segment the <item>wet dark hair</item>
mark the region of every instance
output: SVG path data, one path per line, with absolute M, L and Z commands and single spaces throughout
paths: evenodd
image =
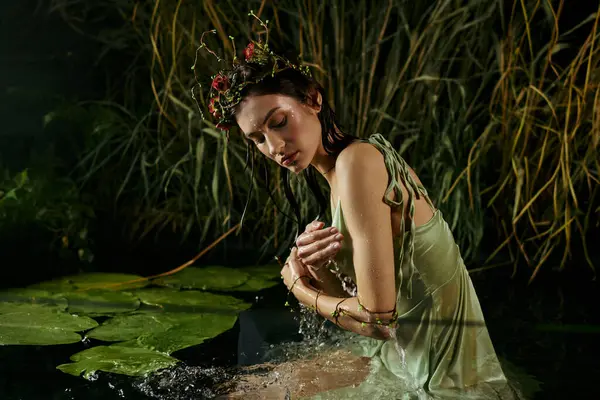
M 293 98 L 302 103 L 307 104 L 315 90 L 321 94 L 322 100 L 321 109 L 318 115 L 322 131 L 322 143 L 325 150 L 329 155 L 336 155 L 359 137 L 344 133 L 341 126 L 337 120 L 335 113 L 329 104 L 323 87 L 314 79 L 293 68 L 289 68 L 267 77 L 254 84 L 247 85 L 241 93 L 242 99 L 252 96 L 275 94 L 285 95 Z M 288 168 L 281 167 L 282 172 L 284 193 L 294 212 L 297 226 L 295 240 L 303 231 L 309 220 L 301 215 L 300 208 L 291 189 Z M 242 62 L 231 71 L 228 77 L 248 81 L 257 80 L 257 77 L 264 76 L 267 71 L 272 70 L 272 65 L 261 66 L 256 64 Z M 322 218 L 329 207 L 329 202 L 320 189 L 314 168 L 307 168 L 301 173 L 315 198 L 320 209 L 316 219 Z M 254 180 L 254 162 L 255 146 L 248 141 L 247 146 L 246 169 L 248 165 L 248 161 L 252 160 L 252 168 L 251 175 Z M 269 189 L 269 174 L 267 164 L 263 162 L 265 178 L 264 185 L 277 207 L 277 203 Z M 235 120 L 235 114 L 239 109 L 239 105 L 230 111 L 230 118 Z M 248 203 L 247 201 L 242 217 L 242 222 L 244 217 Z

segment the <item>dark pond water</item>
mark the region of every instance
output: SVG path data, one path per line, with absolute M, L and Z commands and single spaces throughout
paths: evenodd
M 479 296 L 491 336 L 499 355 L 521 368 L 541 382 L 541 390 L 534 399 L 595 398 L 600 393 L 594 379 L 600 375 L 600 316 L 597 311 L 600 298 L 597 281 L 550 275 L 528 286 L 524 277 L 510 280 L 508 271 L 493 271 L 471 275 Z M 66 399 L 194 399 L 211 398 L 211 388 L 216 377 L 226 375 L 226 369 L 239 363 L 248 364 L 259 360 L 261 341 L 274 344 L 284 340 L 301 340 L 296 319 L 283 306 L 286 296 L 286 289 L 280 285 L 248 297 L 254 304 L 251 312 L 242 317 L 243 337 L 240 345 L 240 321 L 229 331 L 200 345 L 177 352 L 172 355 L 192 367 L 174 369 L 158 380 L 148 381 L 100 373 L 92 382 L 65 374 L 55 369 L 57 365 L 68 362 L 70 355 L 101 342 L 80 343 L 60 346 L 0 346 L 0 400 Z M 258 330 L 252 328 L 253 321 L 260 326 Z

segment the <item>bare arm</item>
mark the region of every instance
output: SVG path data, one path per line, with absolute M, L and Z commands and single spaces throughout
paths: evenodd
M 323 271 L 319 273 L 318 279 L 313 281 L 316 290 L 322 290 L 325 294 L 336 297 L 351 297 L 343 288 L 340 280 L 327 268 L 323 267 Z
M 294 287 L 293 292 L 300 302 L 306 305 L 317 305 L 317 312 L 322 316 L 340 327 L 358 334 L 380 340 L 386 340 L 390 338 L 389 330 L 386 328 L 392 319 L 392 313 L 374 313 L 366 311 L 359 303 L 357 297 L 343 298 L 335 297 L 324 294 L 320 294 L 316 289 L 309 284 L 305 283 L 301 284 L 297 283 Z M 315 301 L 319 293 L 318 302 Z
M 337 162 L 340 167 L 338 171 L 339 192 L 347 228 L 353 244 L 353 257 L 358 293 L 356 298 L 344 298 L 321 294 L 317 297 L 318 291 L 308 283 L 308 279 L 300 279 L 294 287 L 293 292 L 299 301 L 309 306 L 316 306 L 319 314 L 346 329 L 362 335 L 380 339 L 387 339 L 390 335 L 385 323 L 393 320 L 396 301 L 394 257 L 391 217 L 391 209 L 382 200 L 388 181 L 387 171 L 381 153 L 369 144 L 356 144 L 341 153 Z
M 344 236 L 334 227 L 325 227 L 324 223 L 320 221 L 314 221 L 307 225 L 305 231 L 297 238 L 296 243 L 298 251 L 297 253 L 298 257 L 307 268 L 314 279 L 313 284 L 316 289 L 321 290 L 332 296 L 343 297 L 349 297 L 348 293 L 343 289 L 341 282 L 334 273 L 327 268 L 327 261 L 334 259 L 340 248 Z

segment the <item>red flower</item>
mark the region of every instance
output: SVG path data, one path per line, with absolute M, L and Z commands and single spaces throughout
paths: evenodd
M 230 129 L 232 127 L 226 124 L 221 123 L 217 123 L 215 127 L 223 131 L 227 131 L 227 133 Z
M 219 110 L 215 107 L 215 102 L 219 101 L 218 100 L 218 97 L 213 97 L 212 99 L 211 97 L 208 107 L 209 113 L 213 115 L 215 118 L 219 118 L 220 116 Z
M 248 44 L 248 45 L 244 50 L 244 52 L 245 60 L 248 61 L 251 59 L 254 53 L 254 47 L 256 46 L 252 42 Z
M 229 89 L 229 81 L 227 77 L 220 74 L 219 74 L 213 79 L 211 87 L 220 92 L 223 92 Z

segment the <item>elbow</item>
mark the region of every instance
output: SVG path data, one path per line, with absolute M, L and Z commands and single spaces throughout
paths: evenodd
M 378 313 L 380 315 L 370 314 L 368 319 L 369 323 L 367 324 L 368 336 L 375 339 L 385 341 L 392 339 L 393 334 L 392 332 L 395 328 L 394 317 L 393 313 Z
M 362 335 L 378 340 L 385 341 L 392 339 L 392 335 L 391 331 L 393 328 L 385 325 L 370 324 L 363 329 Z
M 378 340 L 386 341 L 391 339 L 392 337 L 391 330 L 392 328 L 388 326 L 374 325 L 372 331 L 373 335 L 371 337 Z

